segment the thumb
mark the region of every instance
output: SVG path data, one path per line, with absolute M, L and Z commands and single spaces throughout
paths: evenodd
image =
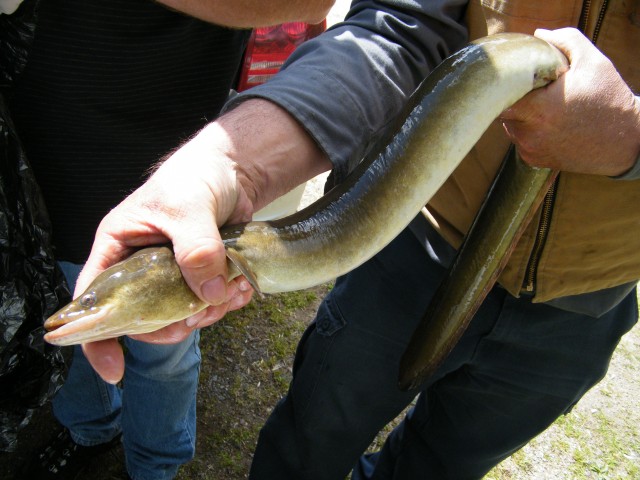
M 171 234 L 175 257 L 185 279 L 190 288 L 204 301 L 211 305 L 218 305 L 227 300 L 227 265 L 225 249 L 216 224 L 214 214 L 200 216 L 198 220 L 189 222 L 191 227 Z

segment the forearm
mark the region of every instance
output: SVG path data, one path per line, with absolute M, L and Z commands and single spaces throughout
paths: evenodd
M 302 21 L 310 23 L 318 23 L 325 18 L 333 4 L 335 0 L 274 0 L 270 1 L 258 0 L 236 0 L 232 1 L 210 0 L 156 0 L 168 7 L 205 21 L 228 27 L 239 28 L 249 28 L 273 25 L 280 23 L 294 21 Z
M 284 110 L 271 102 L 260 99 L 252 99 L 241 104 L 225 114 L 208 126 L 199 134 L 204 140 L 213 142 L 218 150 L 234 163 L 239 184 L 251 203 L 254 212 L 303 182 L 331 168 L 331 163 L 313 139 L 295 119 Z

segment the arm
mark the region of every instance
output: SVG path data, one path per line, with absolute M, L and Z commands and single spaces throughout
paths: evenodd
M 256 99 L 245 103 L 208 126 L 164 161 L 144 184 L 109 213 L 99 226 L 91 253 L 77 283 L 76 296 L 81 293 L 98 273 L 145 245 L 172 242 L 177 261 L 191 289 L 212 306 L 185 322 L 177 322 L 157 332 L 135 336 L 136 339 L 157 343 L 172 343 L 184 339 L 195 328 L 206 326 L 222 318 L 227 311 L 240 308 L 250 301 L 252 291 L 246 280 L 239 278 L 226 284 L 226 256 L 217 228 L 226 223 L 237 223 L 250 220 L 252 213 L 290 188 L 330 168 L 328 160 L 298 123 L 279 107 L 263 100 Z M 124 366 L 122 351 L 116 339 L 83 344 L 85 355 L 104 380 L 116 383 L 122 377 Z
M 466 1 L 424 0 L 419 7 L 412 1 L 378 1 L 355 1 L 347 23 L 300 47 L 286 69 L 257 93 L 241 97 L 242 102 L 234 102 L 225 114 L 168 158 L 146 183 L 108 214 L 99 227 L 91 254 L 79 279 L 76 292 L 81 292 L 98 273 L 130 253 L 133 248 L 156 243 L 171 241 L 183 274 L 193 291 L 212 306 L 201 315 L 137 338 L 158 343 L 179 341 L 194 329 L 213 323 L 231 309 L 239 308 L 250 300 L 251 290 L 242 278 L 226 284 L 226 258 L 217 228 L 221 225 L 248 220 L 253 212 L 301 182 L 333 167 L 338 176 L 343 176 L 358 162 L 372 136 L 400 111 L 405 101 L 432 67 L 454 50 L 466 44 L 466 30 L 457 23 L 463 18 Z M 83 345 L 85 355 L 106 381 L 116 382 L 121 378 L 124 366 L 122 353 L 115 339 Z
M 270 1 L 258 0 L 237 0 L 233 1 L 207 0 L 157 0 L 168 7 L 208 22 L 224 26 L 236 28 L 249 28 L 273 25 L 286 22 L 297 21 L 302 21 L 310 23 L 319 23 L 326 17 L 335 0 L 274 0 Z
M 640 104 L 629 87 L 620 76 L 611 62 L 585 37 L 574 29 L 562 29 L 553 31 L 537 30 L 536 35 L 557 46 L 569 59 L 571 67 L 559 80 L 540 90 L 533 92 L 502 114 L 506 132 L 519 149 L 521 157 L 532 165 L 582 173 L 618 176 L 632 169 L 640 153 Z

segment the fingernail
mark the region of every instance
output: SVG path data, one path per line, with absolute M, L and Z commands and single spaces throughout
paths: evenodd
M 205 309 L 195 314 L 190 317 L 187 318 L 185 322 L 188 327 L 191 328 L 195 327 L 206 315 L 207 313 L 207 309 Z
M 185 322 L 186 324 L 189 328 L 193 328 L 198 322 L 198 320 L 193 317 L 188 317 Z
M 246 292 L 250 290 L 252 288 L 249 282 L 245 279 L 242 280 L 241 279 L 238 285 L 238 289 L 242 292 Z
M 218 305 L 225 300 L 226 292 L 226 282 L 222 276 L 218 276 L 204 283 L 202 287 L 202 294 L 204 298 L 209 304 L 214 305 Z

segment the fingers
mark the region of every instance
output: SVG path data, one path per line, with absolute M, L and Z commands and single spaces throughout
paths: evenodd
M 562 97 L 564 90 L 564 77 L 561 77 L 551 85 L 546 88 L 536 90 L 531 92 L 511 107 L 503 112 L 500 117 L 505 132 L 513 144 L 517 146 L 522 160 L 537 167 L 555 168 L 553 160 L 548 154 L 554 151 L 550 138 L 558 141 L 565 136 L 562 130 L 558 128 L 557 119 L 563 116 L 564 103 Z
M 138 340 L 156 344 L 168 344 L 181 342 L 191 334 L 194 328 L 202 328 L 210 325 L 218 321 L 227 313 L 245 306 L 251 299 L 253 291 L 246 279 L 242 278 L 233 281 L 227 289 L 231 296 L 224 302 L 218 305 L 210 307 L 185 321 L 176 322 L 158 331 L 145 334 L 134 335 L 130 337 Z M 111 384 L 116 384 L 121 380 L 124 374 L 124 357 L 122 349 L 116 338 L 83 344 L 82 349 L 88 361 L 103 380 Z
M 633 93 L 610 60 L 576 29 L 567 28 L 552 31 L 536 30 L 536 36 L 558 47 L 570 61 L 570 69 L 557 80 L 542 88 L 531 92 L 500 116 L 506 133 L 518 149 L 523 160 L 531 165 L 579 173 L 613 176 L 619 175 L 631 168 L 637 156 L 638 121 L 639 117 Z
M 557 154 L 558 150 L 557 145 L 562 142 L 566 142 L 565 126 L 561 123 L 572 116 L 567 112 L 570 106 L 567 96 L 571 85 L 566 82 L 571 81 L 572 69 L 545 87 L 534 90 L 526 95 L 512 106 L 504 111 L 500 116 L 505 132 L 511 141 L 517 146 L 520 156 L 525 162 L 537 167 L 558 168 L 562 166 Z M 584 48 L 583 42 L 590 43 L 578 30 L 570 28 L 551 31 L 540 29 L 536 30 L 536 36 L 554 45 L 571 61 L 580 55 L 576 54 L 576 48 Z
M 130 335 L 130 338 L 148 343 L 159 344 L 171 344 L 178 343 L 184 340 L 192 333 L 193 329 L 186 325 L 185 321 L 180 321 L 171 324 L 157 331 L 142 334 Z
M 227 288 L 229 295 L 227 299 L 221 304 L 210 307 L 200 314 L 193 316 L 186 320 L 185 324 L 192 328 L 202 328 L 212 324 L 223 318 L 226 313 L 239 309 L 243 307 L 250 302 L 253 294 L 253 290 L 249 283 L 243 276 L 231 282 Z
M 219 305 L 227 300 L 227 270 L 225 249 L 216 227 L 209 218 L 208 225 L 198 224 L 196 232 L 194 228 L 187 232 L 177 232 L 173 236 L 173 246 L 176 260 L 189 286 L 202 300 L 211 305 Z
M 534 121 L 538 124 L 542 124 L 565 103 L 565 87 L 566 77 L 571 73 L 565 72 L 556 80 L 545 87 L 531 91 L 511 107 L 502 112 L 500 118 L 507 121 L 530 122 Z M 555 46 L 565 55 L 571 64 L 574 57 L 581 57 L 575 52 L 593 47 L 587 38 L 574 28 L 565 28 L 553 31 L 542 29 L 537 29 L 534 35 Z M 517 126 L 511 125 L 507 133 L 515 134 Z M 556 109 L 549 110 L 550 105 Z
M 83 353 L 91 365 L 104 381 L 111 384 L 116 384 L 122 379 L 124 372 L 124 357 L 122 349 L 120 345 L 116 339 L 109 339 L 96 342 L 87 343 L 82 345 Z

